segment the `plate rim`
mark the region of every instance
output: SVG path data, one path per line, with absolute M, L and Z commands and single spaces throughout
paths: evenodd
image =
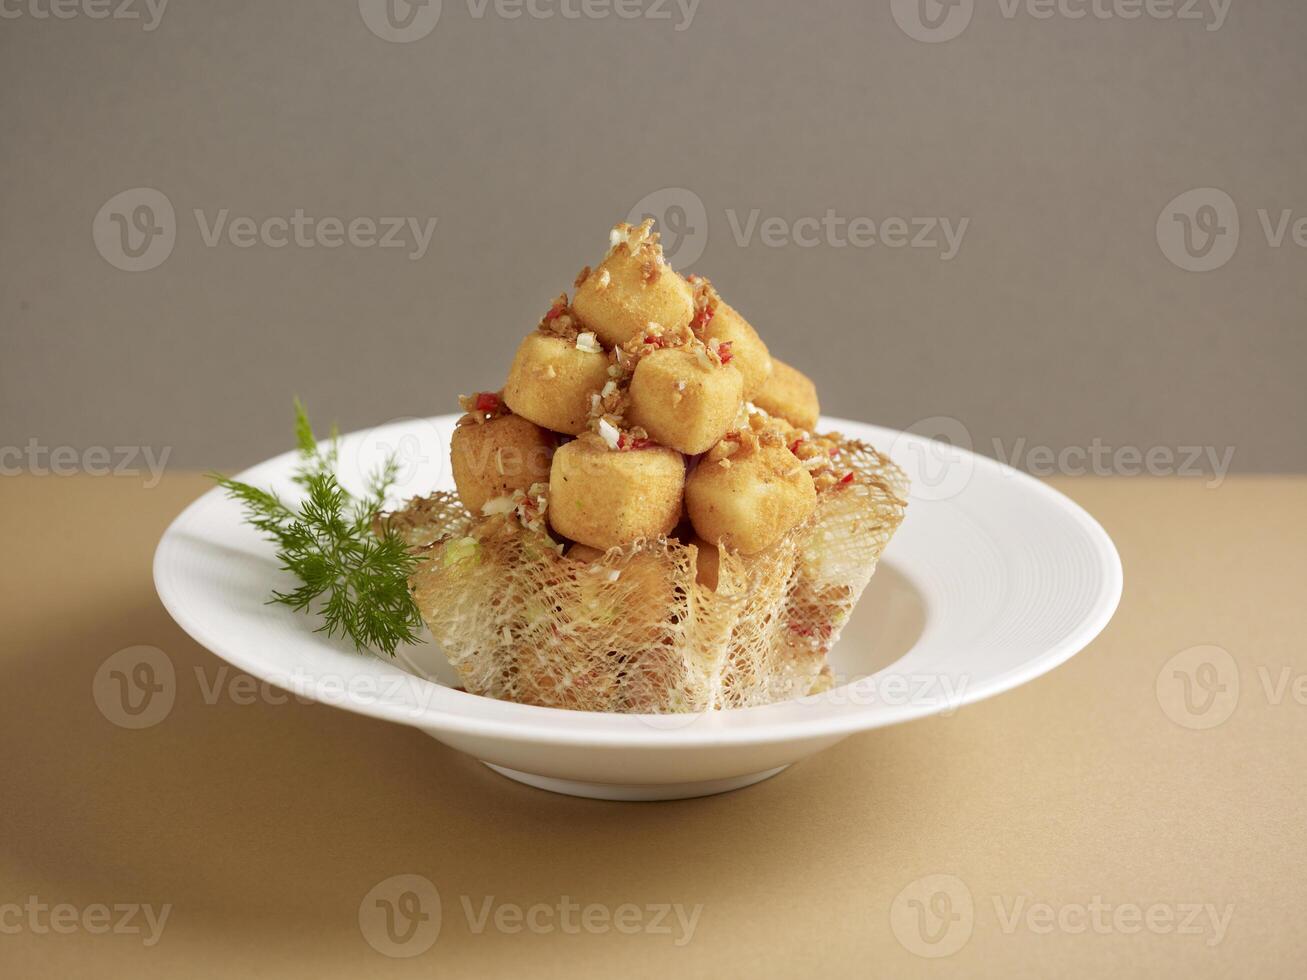
M 970 456 L 972 465 L 1012 479 L 1024 489 L 1040 495 L 1085 529 L 1105 580 L 1088 614 L 1061 642 L 1004 673 L 964 689 L 953 703 L 858 704 L 836 713 L 814 711 L 802 718 L 766 719 L 766 714 L 793 707 L 795 702 L 697 713 L 683 727 L 668 724 L 675 716 L 589 712 L 514 703 L 461 692 L 410 673 L 371 654 L 358 654 L 360 669 L 370 662 L 400 669 L 431 696 L 404 708 L 384 700 L 361 698 L 356 694 L 317 698 L 312 688 L 296 683 L 290 675 L 218 635 L 209 624 L 190 612 L 166 566 L 183 530 L 205 510 L 226 497 L 220 487 L 213 487 L 185 507 L 168 525 L 157 544 L 152 561 L 152 578 L 161 603 L 178 626 L 202 647 L 234 667 L 277 686 L 336 708 L 430 731 L 525 743 L 634 749 L 705 748 L 732 745 L 759 745 L 835 738 L 957 710 L 1021 686 L 1057 668 L 1096 639 L 1113 618 L 1123 594 L 1124 574 L 1120 556 L 1109 534 L 1091 514 L 1064 493 L 1010 465 L 963 447 L 951 446 L 952 451 Z M 820 425 L 837 431 L 876 429 L 891 444 L 901 437 L 929 441 L 926 436 L 853 420 L 822 415 Z M 292 449 L 245 468 L 234 477 L 243 480 L 254 471 L 289 461 L 297 452 Z M 447 414 L 403 421 L 419 421 L 439 427 L 450 426 L 459 415 Z M 875 679 L 893 668 L 889 666 L 834 690 L 840 691 Z M 341 435 L 342 444 L 383 427 L 375 426 Z M 475 717 L 459 709 L 465 707 L 494 712 L 492 717 Z M 872 441 L 884 451 L 881 438 Z

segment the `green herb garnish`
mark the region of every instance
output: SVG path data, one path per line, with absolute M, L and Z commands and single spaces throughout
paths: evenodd
M 418 561 L 399 537 L 387 529 L 380 537 L 372 532 L 373 517 L 381 510 L 398 473 L 398 463 L 393 454 L 368 478 L 365 495 L 356 498 L 339 485 L 335 473 L 339 457 L 338 434 L 334 428 L 325 446 L 317 441 L 302 403 L 295 400 L 295 429 L 300 458 L 293 481 L 305 490 L 304 499 L 296 507 L 282 501 L 277 494 L 215 474 L 210 476 L 244 507 L 246 521 L 278 546 L 277 560 L 302 583 L 290 592 L 273 591 L 269 602 L 283 604 L 302 612 L 319 611 L 324 621 L 318 631 L 349 637 L 359 651 L 371 649 L 393 656 L 399 643 L 417 643 L 421 620 L 408 586 L 408 577 Z

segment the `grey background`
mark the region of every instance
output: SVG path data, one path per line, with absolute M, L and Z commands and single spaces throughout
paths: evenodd
M 708 212 L 707 247 L 696 265 L 757 325 L 776 352 L 817 378 L 826 412 L 903 428 L 939 415 L 959 419 L 980 451 L 1006 446 L 1234 446 L 1236 471 L 1306 471 L 1307 249 L 1267 245 L 1255 209 L 1307 211 L 1307 6 L 1295 0 L 1235 0 L 1220 31 L 1181 20 L 1005 17 L 996 0 L 978 0 L 970 27 L 948 43 L 924 44 L 898 28 L 888 2 L 703 0 L 687 30 L 668 20 L 473 17 L 465 0 L 446 0 L 436 29 L 414 43 L 386 43 L 368 30 L 356 0 L 221 3 L 171 0 L 154 32 L 137 21 L 19 17 L 0 21 L 0 444 L 173 446 L 172 466 L 236 467 L 289 447 L 289 398 L 297 392 L 320 420 L 360 429 L 397 417 L 452 412 L 458 392 L 500 386 L 516 342 L 581 266 L 602 256 L 608 228 L 650 191 L 675 186 L 696 194 Z M 430 252 L 411 262 L 405 250 L 205 247 L 191 211 L 238 215 L 437 216 Z M 739 246 L 725 214 L 761 216 L 969 217 L 966 239 L 952 262 L 923 249 Z M 1164 206 L 1184 190 L 1214 186 L 1238 204 L 1243 238 L 1231 262 L 1212 273 L 1183 272 L 1164 257 L 1154 230 Z M 177 247 L 162 265 L 141 274 L 117 270 L 95 249 L 91 221 L 113 194 L 142 185 L 163 191 L 177 209 Z

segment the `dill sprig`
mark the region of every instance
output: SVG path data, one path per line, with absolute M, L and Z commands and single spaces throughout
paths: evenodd
M 339 484 L 335 475 L 339 457 L 338 432 L 333 428 L 329 441 L 319 444 L 302 403 L 295 399 L 295 430 L 300 459 L 292 480 L 304 490 L 302 501 L 292 506 L 273 492 L 211 473 L 230 498 L 242 504 L 246 521 L 277 545 L 277 557 L 283 568 L 296 576 L 301 584 L 290 592 L 273 591 L 270 601 L 305 612 L 318 611 L 324 620 L 318 631 L 350 637 L 357 650 L 373 649 L 393 657 L 398 644 L 417 642 L 421 619 L 408 587 L 408 577 L 417 561 L 402 540 L 389 530 L 379 536 L 372 532 L 373 518 L 382 508 L 399 470 L 393 453 L 369 476 L 363 496 L 355 497 Z

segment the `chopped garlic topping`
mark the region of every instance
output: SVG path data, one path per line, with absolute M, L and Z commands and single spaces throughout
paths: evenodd
M 595 333 L 586 331 L 578 334 L 576 341 L 576 348 L 582 351 L 592 353 L 602 353 L 602 346 L 598 343 Z
M 508 496 L 499 496 L 486 501 L 482 508 L 482 514 L 486 516 L 509 514 L 515 510 L 516 505 L 512 497 Z
M 599 420 L 598 429 L 598 433 L 604 441 L 610 450 L 617 450 L 619 446 L 620 432 L 605 418 Z

